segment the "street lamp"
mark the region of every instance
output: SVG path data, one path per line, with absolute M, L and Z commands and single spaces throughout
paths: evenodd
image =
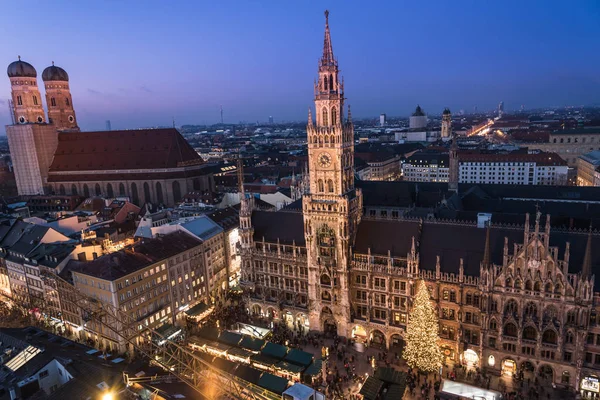
M 113 393 L 111 392 L 107 392 L 103 394 L 101 400 L 114 400 L 115 398 Z

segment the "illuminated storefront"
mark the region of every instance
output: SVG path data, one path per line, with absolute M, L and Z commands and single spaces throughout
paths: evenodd
M 591 399 L 600 398 L 600 379 L 596 376 L 586 376 L 581 380 L 580 391 L 582 398 L 587 399 Z
M 517 365 L 515 361 L 511 359 L 505 359 L 502 363 L 502 374 L 508 376 L 513 376 L 516 372 Z

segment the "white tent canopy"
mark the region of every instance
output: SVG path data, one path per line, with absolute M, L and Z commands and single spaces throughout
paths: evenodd
M 443 379 L 439 394 L 449 394 L 475 400 L 501 400 L 502 396 L 500 392 L 485 389 L 462 383 Z

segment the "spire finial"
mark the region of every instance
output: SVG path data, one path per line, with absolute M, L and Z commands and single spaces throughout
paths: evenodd
M 52 66 L 54 66 L 54 61 L 52 61 Z
M 482 262 L 484 267 L 489 267 L 490 265 L 490 233 L 491 221 L 486 221 L 486 238 L 485 243 L 483 260 Z
M 21 57 L 22 56 L 18 55 L 18 60 L 21 61 Z
M 327 9 L 325 12 L 326 21 L 325 32 L 324 43 L 323 54 L 321 62 L 321 65 L 334 65 L 335 61 L 333 53 L 330 34 L 328 22 L 329 11 Z

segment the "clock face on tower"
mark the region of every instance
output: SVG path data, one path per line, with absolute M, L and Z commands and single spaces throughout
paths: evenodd
M 318 157 L 318 164 L 322 167 L 329 167 L 331 164 L 331 156 L 327 153 L 321 153 Z

